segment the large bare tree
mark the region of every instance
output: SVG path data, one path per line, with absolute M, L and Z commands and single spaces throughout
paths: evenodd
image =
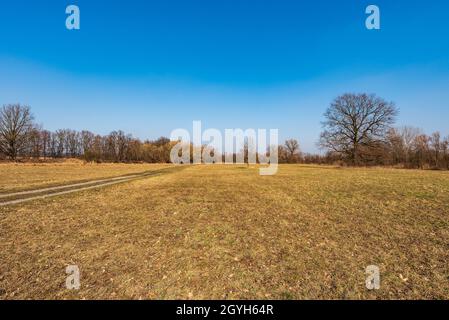
M 381 98 L 375 95 L 361 94 L 345 94 L 336 98 L 324 114 L 326 120 L 322 123 L 324 130 L 321 135 L 320 140 L 320 145 L 325 148 L 343 155 L 354 165 L 358 165 L 365 155 L 370 154 L 373 149 L 378 147 L 385 139 L 386 134 L 393 124 L 398 113 L 398 110 L 392 102 L 388 102 Z
M 17 104 L 4 105 L 0 110 L 0 149 L 9 157 L 13 160 L 16 160 L 18 154 L 26 148 L 28 142 L 29 136 L 33 129 L 33 115 L 31 114 L 30 107 Z

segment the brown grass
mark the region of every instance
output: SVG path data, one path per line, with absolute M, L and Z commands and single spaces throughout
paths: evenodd
M 83 298 L 130 299 L 241 299 L 393 299 L 448 299 L 449 293 L 449 174 L 445 172 L 413 171 L 388 169 L 339 169 L 323 167 L 284 165 L 277 176 L 259 177 L 257 169 L 237 166 L 194 166 L 159 176 L 115 186 L 0 209 L 0 297 L 6 299 L 78 299 Z M 78 292 L 65 289 L 65 267 L 74 263 L 81 268 L 81 288 Z M 365 267 L 374 264 L 381 268 L 381 290 L 369 292 L 365 287 Z
M 70 183 L 80 182 L 142 172 L 152 170 L 160 169 L 170 165 L 158 164 L 114 164 L 116 163 L 104 164 L 87 163 L 72 160 L 58 163 L 0 163 L 0 194 L 60 185 Z

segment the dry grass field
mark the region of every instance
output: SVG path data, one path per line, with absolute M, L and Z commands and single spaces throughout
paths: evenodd
M 60 185 L 68 183 L 80 182 L 92 180 L 132 174 L 163 168 L 170 165 L 158 164 L 142 164 L 138 165 L 130 164 L 100 164 L 87 163 L 77 160 L 72 160 L 59 163 L 30 163 L 20 164 L 0 163 L 0 194 L 6 193 Z
M 449 172 L 388 169 L 357 169 L 293 165 L 282 166 L 276 176 L 259 176 L 256 167 L 222 165 L 178 167 L 159 175 L 111 186 L 0 208 L 0 299 L 303 299 L 449 299 Z M 61 165 L 29 166 L 0 165 L 0 191 L 4 192 L 29 189 L 66 182 L 145 171 L 155 167 L 143 165 L 111 165 L 83 166 L 78 164 L 73 167 Z M 65 289 L 66 265 L 78 265 L 81 271 L 81 289 L 76 292 Z M 369 292 L 365 286 L 365 267 L 376 264 L 381 270 L 381 289 Z

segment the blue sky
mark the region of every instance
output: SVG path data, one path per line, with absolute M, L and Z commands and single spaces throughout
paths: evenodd
M 31 105 L 37 120 L 50 130 L 61 128 L 85 129 L 104 134 L 115 129 L 121 129 L 141 138 L 156 138 L 180 127 L 190 129 L 194 120 L 202 120 L 204 128 L 278 128 L 282 139 L 292 137 L 299 139 L 303 150 L 313 152 L 321 129 L 322 115 L 333 98 L 342 93 L 367 91 L 394 101 L 401 110 L 397 125 L 414 125 L 429 132 L 438 130 L 449 135 L 449 2 L 444 0 L 389 1 L 329 0 L 302 1 L 224 0 L 105 1 L 101 0 L 40 1 L 16 0 L 0 4 L 0 104 L 18 102 Z M 81 12 L 81 31 L 70 31 L 65 28 L 65 7 L 70 4 L 79 5 Z M 381 12 L 381 31 L 370 31 L 365 28 L 365 7 L 370 4 L 379 5 Z

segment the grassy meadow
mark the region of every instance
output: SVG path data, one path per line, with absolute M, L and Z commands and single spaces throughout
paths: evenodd
M 98 164 L 88 163 L 78 160 L 67 160 L 59 163 L 18 163 L 14 164 L 8 163 L 0 163 L 0 194 L 34 189 L 87 181 L 98 179 L 102 179 L 139 173 L 152 170 L 156 170 L 167 167 L 170 165 L 158 164 L 142 164 L 136 165 L 132 164 L 112 163 Z
M 273 176 L 259 176 L 257 167 L 233 165 L 179 166 L 164 174 L 106 187 L 16 205 L 0 207 L 0 299 L 360 299 L 449 299 L 449 172 L 369 168 L 344 168 L 298 165 L 281 165 L 278 174 Z M 0 164 L 0 192 L 9 192 L 90 179 L 121 175 L 160 168 L 153 165 L 93 165 L 71 164 L 22 165 Z M 81 272 L 81 289 L 76 292 L 65 289 L 66 265 L 78 265 Z M 381 288 L 370 292 L 365 286 L 365 267 L 376 264 L 381 270 Z

